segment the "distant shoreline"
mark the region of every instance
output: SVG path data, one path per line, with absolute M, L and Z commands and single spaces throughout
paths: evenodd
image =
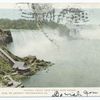
M 38 29 L 36 21 L 32 20 L 20 19 L 15 20 L 7 19 L 0 19 L 0 28 L 3 29 L 33 29 L 34 30 Z M 52 27 L 53 28 L 57 27 L 58 24 L 54 22 L 50 21 L 52 22 L 44 22 L 43 21 L 42 26 L 44 25 L 48 26 L 47 25 Z

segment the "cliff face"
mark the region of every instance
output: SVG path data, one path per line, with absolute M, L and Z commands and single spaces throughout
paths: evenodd
M 6 30 L 4 31 L 0 29 L 0 45 L 5 45 L 13 41 L 10 30 Z

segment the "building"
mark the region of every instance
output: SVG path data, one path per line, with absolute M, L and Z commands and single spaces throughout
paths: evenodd
M 12 64 L 13 69 L 19 72 L 20 73 L 22 73 L 30 71 L 30 67 L 26 65 L 28 64 L 24 63 L 26 62 L 16 61 L 8 55 L 5 51 L 0 48 L 0 56 L 1 56 L 5 59 L 10 60 L 10 61 Z

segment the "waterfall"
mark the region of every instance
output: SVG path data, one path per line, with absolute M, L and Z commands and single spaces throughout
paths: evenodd
M 49 41 L 47 37 L 45 37 L 45 36 L 41 31 L 37 30 L 11 30 L 11 34 L 12 34 L 13 41 L 12 43 L 8 45 L 8 49 L 13 53 L 18 56 L 23 57 L 30 55 L 36 56 L 41 59 L 43 59 L 50 60 L 50 62 L 52 58 L 53 60 L 57 59 L 61 59 L 60 58 L 62 54 L 62 58 L 64 53 L 66 49 L 68 53 L 69 52 L 71 51 L 68 51 L 69 48 L 72 48 L 73 44 L 72 46 L 71 41 L 79 42 L 77 41 L 82 39 L 81 38 L 85 40 L 91 39 L 95 39 L 100 38 L 99 33 L 100 30 L 97 27 L 96 31 L 95 28 L 87 28 L 87 29 L 85 28 L 81 29 L 79 33 L 78 34 L 74 33 L 74 30 L 71 35 L 74 38 L 68 40 L 67 38 L 69 38 L 67 34 L 69 34 L 65 31 L 67 30 L 63 31 L 63 27 L 61 31 L 60 31 L 57 29 L 51 29 L 48 27 L 47 27 L 43 29 L 45 30 L 43 31 L 46 31 L 50 38 L 54 40 L 55 40 L 56 44 L 60 47 L 58 49 L 54 44 Z M 67 54 L 69 55 L 71 53 Z M 72 39 L 75 38 L 77 39 Z M 64 35 L 61 35 L 62 34 Z
M 42 32 L 38 30 L 11 30 L 12 37 L 13 39 L 13 43 L 12 43 L 8 45 L 8 49 L 13 53 L 18 56 L 23 57 L 30 55 L 33 55 L 38 57 L 42 59 L 47 59 L 47 58 L 49 59 L 48 53 L 51 52 L 58 52 L 58 48 L 52 43 L 48 40 Z M 48 29 L 45 29 L 45 30 L 51 38 L 53 38 L 60 46 L 60 44 L 63 39 L 59 36 L 58 31 L 54 30 L 49 30 L 48 32 Z

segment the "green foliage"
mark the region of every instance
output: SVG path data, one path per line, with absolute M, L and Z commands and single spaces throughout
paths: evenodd
M 21 19 L 16 20 L 4 19 L 0 19 L 0 28 L 5 29 L 37 29 L 36 24 L 33 20 L 29 20 Z
M 0 58 L 0 71 L 1 75 L 3 73 L 11 73 L 12 69 L 10 64 L 4 60 L 5 59 Z
M 59 25 L 57 23 L 50 21 L 52 22 L 47 22 L 45 21 L 42 25 L 46 27 L 47 26 L 48 26 L 53 29 L 56 29 Z
M 12 75 L 11 77 L 16 81 L 18 81 L 28 78 L 28 76 L 23 76 L 25 75 L 16 74 L 18 75 Z
M 32 20 L 19 19 L 17 20 L 4 19 L 0 19 L 0 28 L 3 29 L 34 29 L 34 30 L 38 29 L 37 24 L 37 22 Z M 54 29 L 58 27 L 58 24 L 54 22 L 50 21 L 52 22 L 43 21 L 45 22 L 42 22 L 40 26 L 43 27 L 44 26 L 48 26 Z

